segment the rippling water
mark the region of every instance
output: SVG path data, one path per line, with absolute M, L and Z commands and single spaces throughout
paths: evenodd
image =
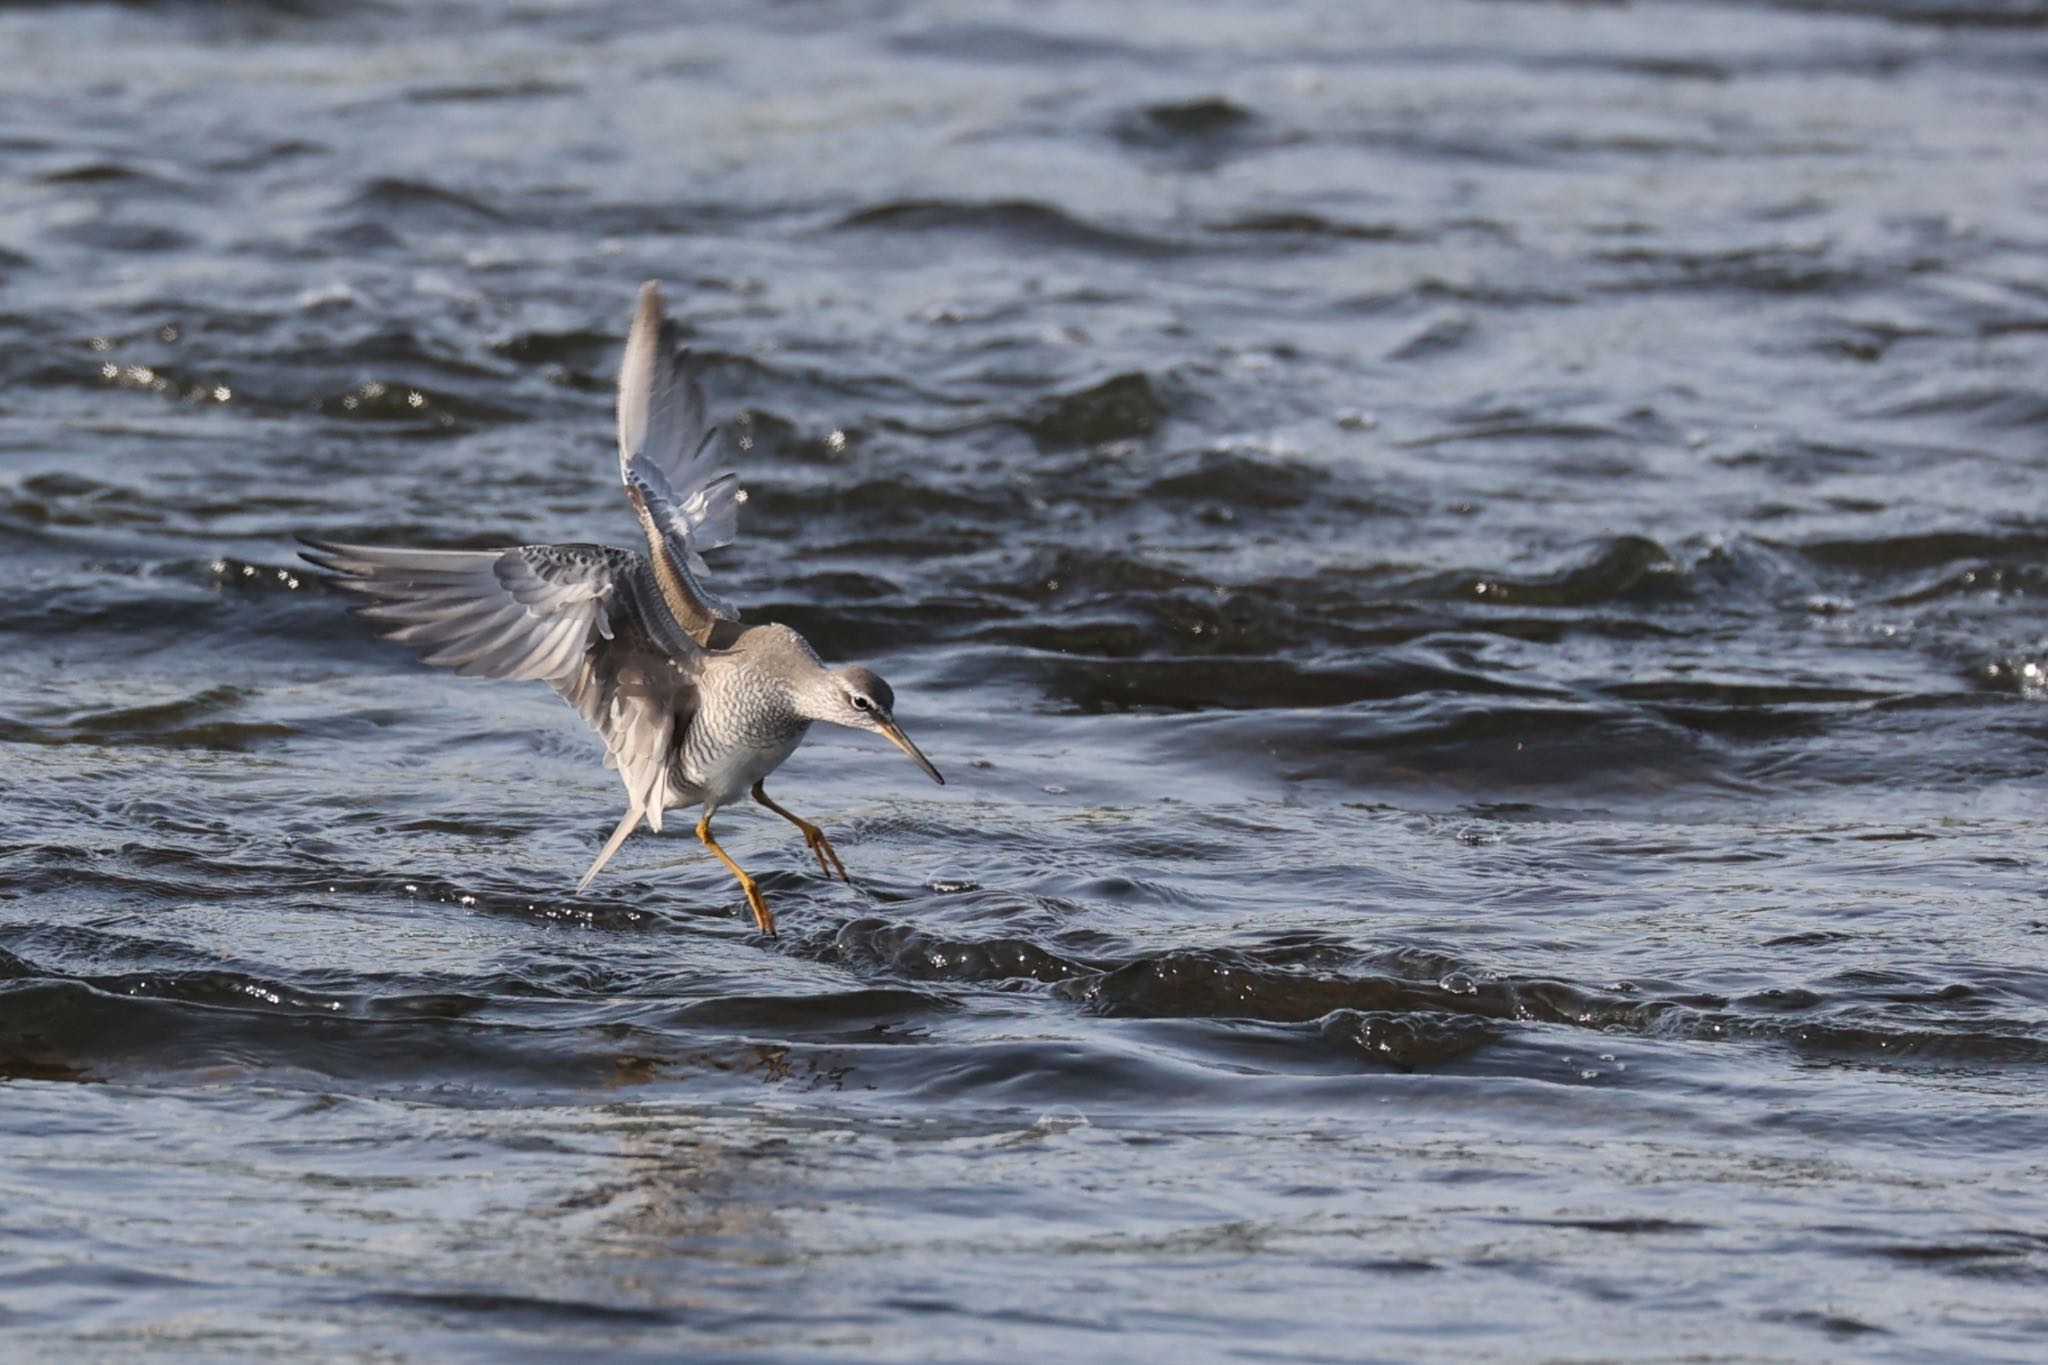
M 0 933 L 0 1329 L 20 1357 L 660 1358 L 709 1351 L 780 1358 L 2039 1359 L 2048 1335 L 2048 924 L 2038 792 L 2048 749 L 2048 8 L 2034 0 L 1877 0 L 1803 5 L 1454 3 L 386 5 L 26 5 L 0 21 Z M 824 881 L 781 821 L 735 812 L 726 843 L 763 878 L 785 936 L 756 938 L 731 880 L 686 837 L 636 837 L 589 896 L 568 895 L 621 802 L 593 741 L 542 688 L 459 681 L 373 639 L 293 557 L 292 534 L 466 546 L 634 536 L 611 473 L 609 387 L 634 286 L 663 277 L 737 440 L 752 501 L 720 589 L 896 683 L 904 721 L 954 781 L 939 792 L 885 745 L 819 732 L 785 771 L 780 796 L 833 831 L 857 882 Z

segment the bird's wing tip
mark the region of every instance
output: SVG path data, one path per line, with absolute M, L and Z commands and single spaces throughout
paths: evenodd
M 641 284 L 637 293 L 635 320 L 636 325 L 657 326 L 664 320 L 664 302 L 661 282 L 657 280 L 647 280 Z
M 294 538 L 303 547 L 298 554 L 300 558 L 321 569 L 333 572 L 340 572 L 339 566 L 335 561 L 347 553 L 345 548 L 337 543 L 298 533 Z

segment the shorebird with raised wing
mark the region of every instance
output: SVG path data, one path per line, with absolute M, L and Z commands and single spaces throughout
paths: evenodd
M 703 553 L 733 542 L 740 496 L 735 474 L 722 470 L 724 447 L 663 310 L 659 287 L 642 286 L 619 374 L 618 421 L 621 478 L 646 538 L 646 553 L 588 544 L 524 545 L 485 550 L 399 549 L 304 539 L 307 560 L 328 571 L 337 585 L 371 600 L 354 610 L 391 640 L 426 651 L 423 660 L 470 676 L 544 681 L 599 733 L 626 790 L 628 808 L 576 888 L 585 889 L 643 819 L 657 833 L 670 806 L 698 806 L 697 838 L 737 877 L 761 933 L 774 934 L 775 921 L 756 881 L 721 848 L 710 830 L 714 813 L 748 796 L 797 826 L 824 873 L 851 880 L 824 831 L 769 799 L 764 784 L 819 720 L 881 734 L 912 758 L 935 783 L 945 780 L 895 722 L 893 690 L 866 667 L 828 668 L 801 635 L 782 624 L 741 625 L 738 612 L 706 588 Z

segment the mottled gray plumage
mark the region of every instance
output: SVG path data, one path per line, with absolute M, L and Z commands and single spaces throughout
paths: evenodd
M 642 819 L 657 832 L 670 805 L 699 805 L 698 837 L 738 876 L 761 929 L 773 933 L 773 920 L 752 879 L 729 859 L 710 836 L 711 813 L 749 795 L 800 827 L 820 863 L 844 871 L 823 832 L 768 800 L 763 784 L 819 720 L 879 732 L 905 751 L 936 781 L 944 781 L 893 721 L 893 690 L 867 668 L 828 669 L 799 633 L 780 625 L 741 626 L 738 612 L 704 587 L 704 552 L 732 542 L 740 498 L 735 474 L 718 470 L 724 454 L 698 385 L 685 367 L 655 284 L 643 285 L 622 363 L 618 406 L 621 478 L 647 540 L 646 554 L 595 545 L 527 545 L 476 551 L 397 549 L 306 540 L 305 558 L 330 572 L 338 585 L 370 600 L 355 610 L 394 641 L 422 650 L 424 660 L 467 675 L 545 681 L 601 736 L 627 792 L 627 811 L 577 887 L 586 887 Z

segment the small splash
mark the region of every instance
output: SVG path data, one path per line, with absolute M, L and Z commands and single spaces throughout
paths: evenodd
M 925 885 L 927 890 L 940 895 L 960 894 L 980 890 L 980 885 L 977 880 L 963 872 L 952 869 L 943 869 L 933 872 L 926 880 Z
M 268 590 L 299 591 L 305 586 L 305 581 L 295 570 L 285 566 L 265 565 L 223 556 L 213 560 L 209 567 L 213 586 L 216 590 L 261 591 Z
M 1985 685 L 1994 690 L 2015 694 L 2028 699 L 2039 699 L 2048 695 L 2048 667 L 2041 660 L 2016 657 L 1992 661 L 1981 668 L 1980 675 Z
M 312 287 L 300 292 L 295 299 L 296 306 L 302 310 L 309 311 L 344 306 L 360 306 L 365 302 L 359 293 L 342 281 L 333 281 L 323 285 Z
M 1062 1105 L 1048 1110 L 1035 1121 L 1031 1129 L 1032 1134 L 1051 1136 L 1091 1126 L 1091 1122 L 1085 1114 L 1074 1106 Z

